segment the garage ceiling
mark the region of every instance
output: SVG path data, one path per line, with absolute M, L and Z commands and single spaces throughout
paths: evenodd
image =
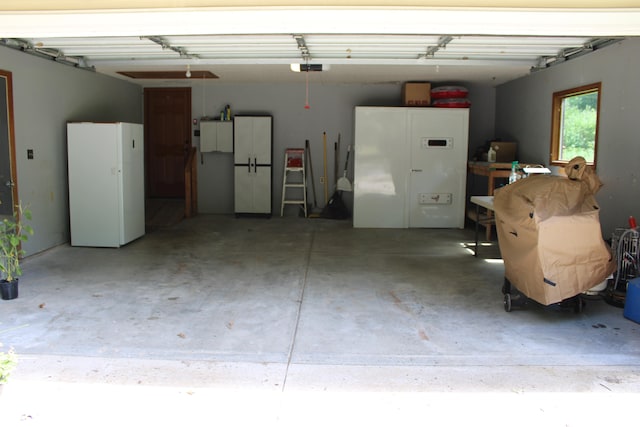
M 175 84 L 176 79 L 135 80 L 118 72 L 161 71 L 199 72 L 207 71 L 219 77 L 216 81 L 228 83 L 296 82 L 304 80 L 304 73 L 291 72 L 290 64 L 322 64 L 323 72 L 311 72 L 309 78 L 324 83 L 379 83 L 421 80 L 436 82 L 461 81 L 488 84 L 499 84 L 604 47 L 622 38 L 640 35 L 640 8 L 604 9 L 398 8 L 276 7 L 250 8 L 206 7 L 173 9 L 61 10 L 0 11 L 0 39 L 4 45 L 53 60 L 144 84 Z

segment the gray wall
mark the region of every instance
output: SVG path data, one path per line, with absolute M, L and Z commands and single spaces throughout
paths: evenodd
M 512 139 L 518 142 L 519 158 L 527 162 L 549 164 L 552 92 L 600 81 L 602 85 L 597 162 L 597 172 L 604 185 L 596 197 L 601 206 L 600 218 L 604 236 L 608 238 L 616 227 L 626 227 L 628 216 L 640 217 L 640 186 L 639 181 L 640 143 L 637 129 L 640 115 L 640 39 L 635 37 L 517 80 L 504 84 L 497 88 L 496 101 L 496 134 L 506 140 Z
M 32 225 L 35 233 L 23 247 L 29 255 L 69 241 L 68 192 L 67 172 L 66 121 L 126 121 L 142 123 L 142 92 L 140 87 L 120 80 L 67 66 L 12 50 L 0 46 L 0 68 L 12 72 L 14 101 L 16 150 L 19 199 L 31 208 L 33 215 Z M 27 149 L 34 149 L 34 159 L 27 160 Z
M 66 121 L 123 121 L 141 123 L 143 118 L 143 92 L 140 86 L 117 79 L 63 65 L 0 46 L 0 68 L 13 72 L 15 125 L 19 198 L 33 210 L 35 234 L 24 247 L 29 255 L 69 241 L 68 194 L 66 146 Z M 325 203 L 319 178 L 322 173 L 322 133 L 327 132 L 330 193 L 333 188 L 333 143 L 341 133 L 340 174 L 343 168 L 348 144 L 353 144 L 353 112 L 356 105 L 392 106 L 401 104 L 401 85 L 392 83 L 371 85 L 310 83 L 310 110 L 304 110 L 305 84 L 227 84 L 219 82 L 188 81 L 192 88 L 192 117 L 217 116 L 224 105 L 231 104 L 233 114 L 268 114 L 274 116 L 274 137 L 273 212 L 279 215 L 284 149 L 288 147 L 303 147 L 306 138 L 311 142 L 316 189 L 319 208 Z M 204 153 L 199 164 L 199 209 L 201 213 L 233 213 L 233 174 L 231 154 Z M 495 89 L 489 86 L 477 86 L 463 82 L 449 82 L 440 84 L 462 84 L 469 88 L 472 105 L 470 119 L 470 152 L 493 136 Z M 27 149 L 34 149 L 34 159 L 27 160 Z M 352 207 L 352 195 L 345 194 L 345 202 Z M 286 215 L 296 215 L 295 207 L 288 207 Z M 353 162 L 351 160 L 348 177 L 352 178 Z M 198 145 L 199 139 L 194 137 L 194 143 Z
M 323 168 L 322 133 L 327 132 L 329 191 L 329 197 L 333 191 L 334 142 L 341 136 L 341 148 L 339 170 L 341 176 L 346 157 L 347 145 L 353 144 L 354 122 L 354 106 L 398 106 L 401 102 L 401 85 L 392 83 L 372 85 L 352 84 L 310 84 L 310 109 L 305 109 L 305 84 L 254 84 L 242 85 L 194 81 L 192 85 L 193 114 L 195 118 L 206 116 L 219 117 L 219 111 L 230 103 L 233 114 L 263 113 L 273 115 L 274 131 L 274 158 L 272 207 L 274 214 L 279 215 L 280 209 L 284 151 L 288 147 L 304 147 L 306 139 L 310 140 L 318 206 L 322 208 L 325 204 L 323 187 L 319 181 Z M 204 153 L 201 157 L 198 170 L 199 208 L 200 213 L 218 213 L 227 214 L 233 212 L 233 154 L 215 153 Z M 469 90 L 472 104 L 470 117 L 470 152 L 493 136 L 495 89 L 489 86 L 477 86 L 463 83 Z M 296 215 L 298 209 L 289 205 L 285 210 L 285 215 Z M 343 193 L 343 200 L 352 208 L 352 194 Z M 348 177 L 352 180 L 353 160 L 351 156 Z M 200 143 L 196 136 L 194 144 Z M 307 195 L 312 199 L 312 192 Z

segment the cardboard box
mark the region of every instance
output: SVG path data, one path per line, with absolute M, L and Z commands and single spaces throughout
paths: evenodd
M 403 106 L 415 106 L 426 107 L 431 105 L 431 84 L 427 82 L 407 82 L 403 84 L 402 91 L 402 102 Z
M 599 208 L 594 196 L 599 186 L 592 184 L 599 182 L 595 173 L 593 177 L 585 176 L 575 180 L 559 176 L 537 175 L 522 179 L 495 191 L 494 204 L 499 247 L 504 261 L 505 275 L 509 282 L 527 297 L 545 305 L 557 303 L 585 292 L 605 280 L 616 269 L 610 248 L 603 240 L 599 218 Z
M 496 162 L 505 162 L 509 163 L 513 161 L 517 160 L 517 143 L 511 142 L 494 141 L 489 144 L 496 152 Z

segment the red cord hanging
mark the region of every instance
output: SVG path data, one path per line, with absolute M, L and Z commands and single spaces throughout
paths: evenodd
M 308 76 L 309 74 L 308 67 L 306 73 L 305 71 L 306 89 L 305 100 L 305 104 L 304 108 L 306 109 L 310 109 L 309 100 L 309 80 Z

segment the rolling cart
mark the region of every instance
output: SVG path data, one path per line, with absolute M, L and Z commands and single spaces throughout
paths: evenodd
M 525 295 L 512 285 L 510 281 L 505 276 L 502 288 L 503 298 L 503 307 L 506 312 L 510 312 L 515 308 L 523 308 L 532 303 L 532 300 Z M 572 297 L 570 297 L 558 303 L 556 303 L 562 307 L 573 308 L 575 313 L 582 313 L 586 304 L 585 300 L 583 298 L 581 293 Z
M 601 184 L 593 172 L 584 167 L 584 159 L 578 158 L 571 161 L 566 167 L 567 177 L 544 175 L 531 176 L 496 190 L 494 198 L 494 208 L 499 245 L 505 268 L 504 283 L 502 287 L 504 310 L 509 312 L 515 307 L 523 307 L 532 300 L 546 306 L 554 304 L 573 308 L 576 313 L 582 313 L 585 303 L 581 294 L 606 280 L 615 269 L 612 253 L 602 237 L 599 215 L 599 208 L 594 196 Z

